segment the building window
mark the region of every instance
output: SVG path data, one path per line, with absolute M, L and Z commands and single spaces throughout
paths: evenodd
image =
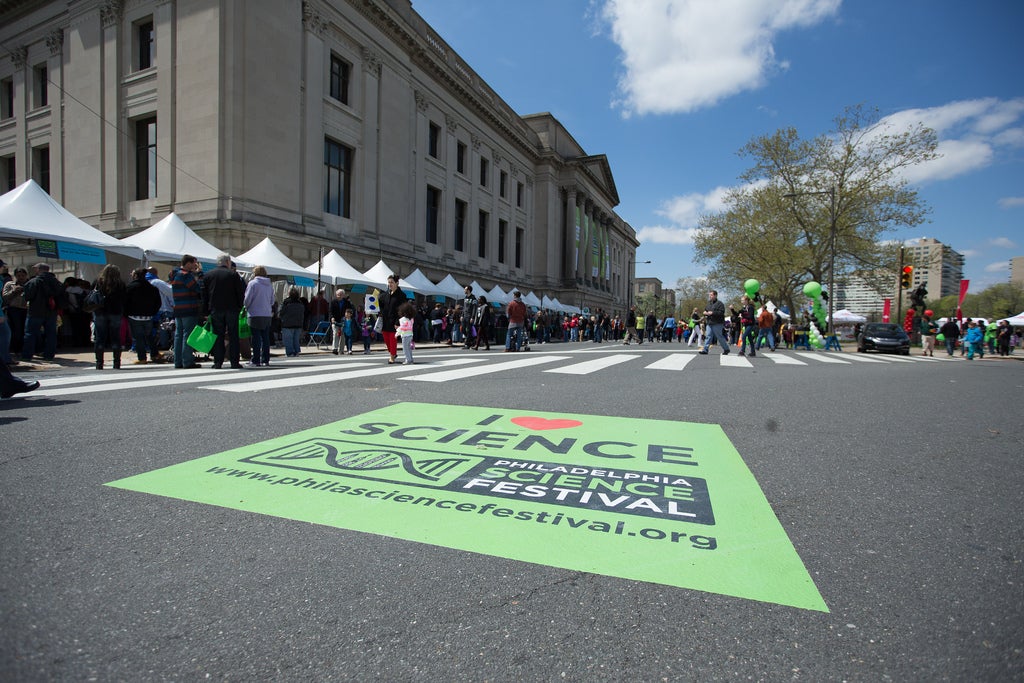
M 157 146 L 156 127 L 157 121 L 155 117 L 135 121 L 135 200 L 155 198 L 157 190 Z
M 457 145 L 456 170 L 459 174 L 465 175 L 466 171 L 466 165 L 467 147 L 463 142 L 458 142 Z
M 639 283 L 638 284 L 638 293 L 642 293 L 641 294 L 645 292 L 645 283 L 641 282 Z
M 48 88 L 47 65 L 44 63 L 36 66 L 33 70 L 34 79 L 33 98 L 33 104 L 35 108 L 40 108 L 48 105 Z
M 353 149 L 325 137 L 324 156 L 324 212 L 347 218 L 351 217 L 350 203 Z
M 336 55 L 332 54 L 330 64 L 330 78 L 329 91 L 330 97 L 344 104 L 349 104 L 349 86 L 351 69 L 351 65 Z
M 13 155 L 0 158 L 0 192 L 6 192 L 16 188 L 16 157 Z
M 481 157 L 480 162 L 480 167 L 479 182 L 481 186 L 486 188 L 488 184 L 489 160 L 485 158 Z
M 507 173 L 501 170 L 499 178 L 499 193 L 500 197 L 504 198 L 506 197 Z
M 436 159 L 439 158 L 440 136 L 441 131 L 440 126 L 433 123 L 429 123 L 428 142 L 428 152 L 430 156 Z
M 515 268 L 523 268 L 523 251 L 524 231 L 521 227 L 516 229 L 515 248 Z
M 454 246 L 455 251 L 463 252 L 465 245 L 465 225 L 467 210 L 467 203 L 460 200 L 456 200 L 455 205 Z
M 32 149 L 33 173 L 33 178 L 45 192 L 49 193 L 50 189 L 50 155 L 48 146 L 42 146 Z
M 517 182 L 516 199 L 516 203 L 517 207 L 523 207 L 524 186 L 522 182 Z
M 498 262 L 504 264 L 506 260 L 506 247 L 508 222 L 504 220 L 499 220 L 498 237 Z
M 426 242 L 433 244 L 438 244 L 438 227 L 441 198 L 441 191 L 435 187 L 427 186 L 426 234 Z
M 0 120 L 6 120 L 14 117 L 14 85 L 12 77 L 0 81 Z
M 135 29 L 136 48 L 135 51 L 135 68 L 139 71 L 147 69 L 153 66 L 155 62 L 155 57 L 154 24 L 151 18 L 147 18 L 141 22 L 136 24 Z
M 487 235 L 489 219 L 489 214 L 484 211 L 479 211 L 478 236 L 478 256 L 481 258 L 486 258 L 487 246 Z

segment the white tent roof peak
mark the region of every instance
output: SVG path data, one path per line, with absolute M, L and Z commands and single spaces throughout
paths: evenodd
M 450 298 L 456 299 L 460 299 L 464 297 L 464 286 L 459 283 L 451 274 L 447 274 L 436 286 L 440 293 Z
M 324 256 L 322 266 L 319 259 L 305 269 L 313 275 L 317 275 L 318 271 L 334 285 L 349 284 L 376 285 L 376 282 L 365 277 L 345 260 L 336 250 L 333 249 Z
M 0 197 L 0 239 L 26 239 L 62 241 L 111 251 L 138 258 L 142 257 L 142 249 L 126 244 L 76 217 L 45 192 L 35 181 L 30 179 Z
M 267 237 L 253 248 L 237 257 L 237 263 L 241 264 L 262 265 L 267 269 L 268 275 L 279 275 L 295 277 L 310 278 L 310 273 L 300 265 L 289 258 Z
M 215 262 L 218 256 L 224 252 L 200 237 L 176 214 L 172 212 L 149 228 L 120 240 L 123 244 L 141 247 L 149 259 L 172 259 L 176 261 L 186 254 L 194 256 L 202 261 Z

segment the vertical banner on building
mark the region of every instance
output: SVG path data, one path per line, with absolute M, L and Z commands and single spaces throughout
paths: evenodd
M 585 211 L 582 216 L 582 224 L 581 251 L 581 255 L 583 263 L 581 263 L 581 270 L 584 277 L 588 276 L 586 269 L 586 254 L 588 253 L 590 242 L 590 226 L 589 217 Z
M 883 306 L 882 321 L 887 323 L 890 322 L 891 316 L 891 305 L 892 301 L 889 297 L 883 300 Z
M 579 258 L 581 234 L 581 211 L 578 205 L 575 208 L 575 243 L 574 266 L 574 271 L 579 273 Z
M 600 261 L 599 226 L 592 218 L 589 222 L 590 226 L 591 262 L 591 278 L 598 278 L 598 273 Z
M 611 231 L 606 224 L 604 227 L 604 280 L 611 280 Z

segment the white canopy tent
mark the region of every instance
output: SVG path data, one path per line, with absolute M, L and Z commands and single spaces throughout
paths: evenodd
M 86 223 L 68 211 L 51 197 L 33 180 L 29 180 L 0 197 L 0 239 L 23 240 L 49 240 L 106 250 L 136 258 L 142 258 L 143 252 L 139 247 L 128 245 Z M 60 259 L 77 260 L 72 256 L 59 255 Z
M 448 274 L 444 279 L 437 283 L 436 287 L 444 296 L 454 299 L 459 299 L 464 297 L 464 286 L 458 283 L 452 275 Z
M 386 288 L 388 277 L 396 273 L 383 260 L 379 260 L 372 268 L 363 273 L 363 277 L 372 282 L 375 287 Z M 419 289 L 408 282 L 404 278 L 399 278 L 399 288 L 406 292 L 419 292 Z
M 522 295 L 522 301 L 528 306 L 539 308 L 542 306 L 542 301 L 531 290 L 529 293 Z
M 863 323 L 867 322 L 867 317 L 853 313 L 845 308 L 838 311 L 834 311 L 833 315 L 835 323 Z
M 487 297 L 487 291 L 475 280 L 469 284 L 474 295 L 478 297 L 482 295 Z
M 418 268 L 404 278 L 400 278 L 400 286 L 406 287 L 411 289 L 415 292 L 427 296 L 444 295 L 429 278 L 427 278 Z
M 546 295 L 542 296 L 542 307 L 545 309 L 556 310 L 555 307 L 554 302 L 551 298 Z
M 267 269 L 268 275 L 279 275 L 310 280 L 314 279 L 306 269 L 293 261 L 277 248 L 268 236 L 253 248 L 237 257 L 237 263 L 241 264 L 262 265 Z
M 348 263 L 336 250 L 333 249 L 324 256 L 322 266 L 320 261 L 315 262 L 305 269 L 315 277 L 318 273 L 333 285 L 354 284 L 376 286 L 376 282 L 370 280 Z
M 164 218 L 150 227 L 134 235 L 119 240 L 123 244 L 138 247 L 144 251 L 147 260 L 154 260 L 178 262 L 184 254 L 189 254 L 206 263 L 215 263 L 218 256 L 224 252 L 200 237 L 173 211 Z M 236 259 L 236 264 L 241 268 L 250 267 L 254 264 L 246 264 Z
M 1019 314 L 1008 318 L 1000 319 L 1007 321 L 1011 327 L 1024 326 L 1024 312 Z
M 487 294 L 487 300 L 492 303 L 503 304 L 507 304 L 511 299 L 510 294 L 504 291 L 497 283 Z

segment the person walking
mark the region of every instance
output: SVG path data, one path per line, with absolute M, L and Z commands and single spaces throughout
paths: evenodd
M 626 317 L 626 335 L 625 344 L 629 345 L 633 339 L 637 338 L 638 329 L 637 328 L 638 318 L 636 314 L 636 306 L 632 305 L 629 310 Z M 641 343 L 639 339 L 637 343 Z
M 217 266 L 204 276 L 202 289 L 204 304 L 209 314 L 213 332 L 218 336 L 212 351 L 214 368 L 221 368 L 225 359 L 224 341 L 226 336 L 228 358 L 231 368 L 240 369 L 240 343 L 238 331 L 239 316 L 244 303 L 245 285 L 241 278 L 233 268 L 229 254 L 221 254 L 217 259 Z
M 387 277 L 387 291 L 381 294 L 379 298 L 380 315 L 382 319 L 382 335 L 390 357 L 388 363 L 393 365 L 397 359 L 397 342 L 396 333 L 401 315 L 401 307 L 409 300 L 403 291 L 399 287 L 397 275 L 392 274 Z M 471 289 L 467 286 L 467 290 L 471 293 Z
M 984 357 L 983 349 L 984 331 L 979 327 L 978 323 L 972 320 L 969 324 L 964 340 L 964 345 L 967 349 L 967 360 L 973 360 L 975 353 L 980 353 L 980 358 Z
M 473 341 L 472 329 L 479 303 L 477 297 L 473 294 L 472 287 L 468 285 L 464 287 L 465 296 L 462 301 L 461 312 L 462 314 L 460 327 L 465 349 L 469 349 L 472 345 Z
M 247 284 L 243 299 L 247 313 L 249 326 L 251 331 L 252 349 L 251 361 L 246 365 L 250 367 L 264 367 L 269 365 L 270 351 L 270 330 L 273 314 L 274 294 L 272 285 L 267 273 L 265 266 L 258 265 L 253 268 L 253 279 Z
M 704 342 L 704 322 L 702 317 L 695 306 L 690 317 L 690 323 L 691 333 L 687 342 L 687 347 L 695 343 L 699 346 L 702 346 Z
M 938 333 L 938 325 L 933 321 L 931 316 L 926 313 L 921 319 L 919 329 L 922 341 L 922 356 L 934 356 L 935 335 Z
M 758 335 L 756 343 L 756 348 L 762 348 L 765 342 L 773 353 L 776 349 L 776 341 L 774 333 L 775 318 L 772 312 L 764 305 L 757 319 L 758 329 Z
M 718 300 L 718 294 L 716 290 L 710 290 L 708 296 L 708 304 L 703 314 L 707 322 L 707 331 L 705 345 L 699 354 L 708 355 L 710 344 L 716 341 L 723 348 L 722 355 L 729 355 L 729 343 L 724 333 L 725 311 L 724 303 Z
M 523 332 L 528 311 L 525 304 L 521 301 L 521 292 L 517 290 L 513 292 L 513 298 L 507 307 L 507 314 L 509 322 L 505 346 L 505 352 L 514 352 L 519 351 Z
M 173 300 L 173 313 L 175 324 L 173 340 L 173 356 L 175 368 L 188 369 L 202 367 L 196 361 L 192 350 L 187 343 L 187 339 L 197 325 L 202 311 L 202 270 L 197 258 L 186 253 L 182 258 L 180 267 L 173 270 L 171 276 L 171 284 Z
M 280 307 L 278 315 L 282 330 L 282 338 L 287 358 L 300 355 L 300 345 L 305 315 L 305 306 L 300 297 L 300 290 L 294 286 L 289 289 L 288 295 Z
M 478 302 L 478 307 L 475 325 L 477 333 L 474 350 L 478 350 L 482 341 L 486 350 L 490 350 L 490 340 L 493 334 L 493 313 L 489 305 L 485 296 L 480 296 Z
M 121 326 L 126 296 L 126 286 L 116 265 L 108 264 L 103 267 L 92 288 L 102 294 L 102 303 L 93 311 L 95 368 L 101 371 L 104 367 L 104 356 L 105 348 L 111 348 L 113 356 L 113 369 L 120 369 L 122 353 Z
M 757 327 L 755 313 L 755 309 L 752 301 L 747 295 L 741 296 L 741 308 L 738 314 L 739 322 L 741 326 L 742 342 L 741 349 L 739 355 L 746 355 L 749 343 L 749 356 L 752 357 L 756 356 L 755 341 Z
M 57 320 L 62 289 L 61 284 L 50 271 L 50 266 L 45 263 L 40 263 L 35 266 L 35 275 L 24 284 L 24 297 L 27 307 L 27 312 L 22 350 L 22 360 L 31 361 L 34 354 L 40 350 L 44 360 L 53 360 L 56 354 L 57 340 Z
M 134 364 L 148 364 L 147 350 L 155 362 L 158 354 L 153 335 L 153 320 L 158 313 L 162 304 L 160 291 L 148 281 L 146 268 L 137 268 L 132 273 L 132 281 L 128 283 L 125 291 L 124 314 L 128 319 L 137 358 Z
M 940 332 L 943 336 L 948 356 L 954 356 L 956 345 L 960 335 L 959 327 L 954 319 L 950 316 L 940 329 Z

